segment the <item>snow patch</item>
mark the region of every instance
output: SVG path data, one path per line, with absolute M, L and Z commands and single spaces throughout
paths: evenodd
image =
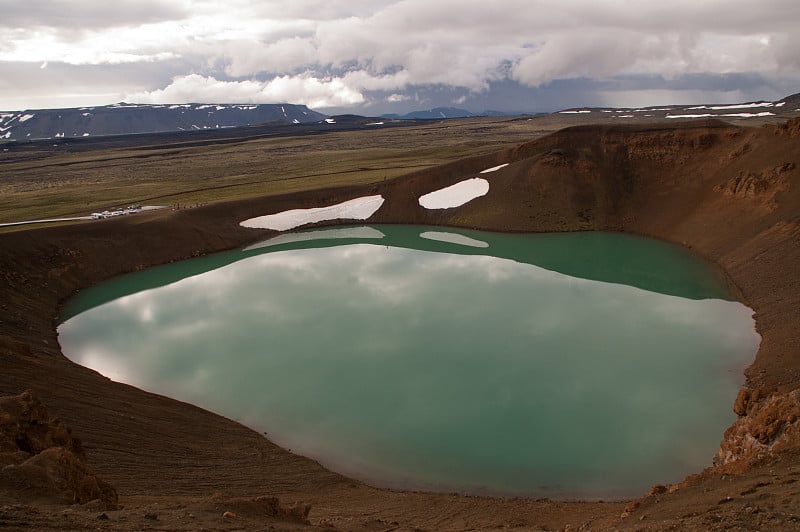
M 693 118 L 703 118 L 712 117 L 718 115 L 710 114 L 695 114 L 673 115 L 669 114 L 664 118 L 670 119 Z
M 506 163 L 493 167 L 491 167 L 481 171 L 480 173 L 483 174 L 494 172 L 503 168 L 509 165 L 511 163 Z
M 26 121 L 34 117 L 36 115 L 34 114 L 24 114 L 19 118 L 19 122 L 21 123 Z
M 629 114 L 627 115 L 616 115 L 612 118 L 634 118 L 634 115 Z
M 324 121 L 329 124 L 334 124 L 336 123 L 335 119 L 331 118 L 325 118 Z
M 758 117 L 771 116 L 775 116 L 775 113 L 769 112 L 762 112 L 758 113 L 736 113 L 724 114 L 720 116 L 731 117 L 747 118 Z
M 563 114 L 584 114 L 591 113 L 591 110 L 569 110 L 567 111 L 561 111 L 558 113 Z
M 441 209 L 452 208 L 461 206 L 478 197 L 486 195 L 489 190 L 489 182 L 481 178 L 472 178 L 421 196 L 418 201 L 421 206 L 427 209 Z
M 87 137 L 90 136 L 90 133 L 87 132 L 82 134 L 83 137 Z
M 373 126 L 384 125 L 384 122 L 380 121 L 382 122 L 378 122 L 368 123 L 365 125 L 369 126 Z
M 295 124 L 300 124 L 300 121 L 296 118 L 292 120 L 292 123 Z
M 384 233 L 371 227 L 361 226 L 362 227 L 343 228 L 289 233 L 283 234 L 259 243 L 250 246 L 244 249 L 244 251 L 249 251 L 261 248 L 293 243 L 318 240 L 357 239 L 380 239 L 385 237 Z
M 744 109 L 750 108 L 765 107 L 772 107 L 774 104 L 770 102 L 753 102 L 755 103 L 739 104 L 728 105 L 712 106 L 708 107 L 709 109 L 714 110 Z
M 722 110 L 745 109 L 763 107 L 770 107 L 774 106 L 779 107 L 786 104 L 783 102 L 775 105 L 771 102 L 753 102 L 753 103 L 710 106 L 703 105 L 685 108 L 688 110 L 701 110 L 705 109 L 710 110 Z
M 385 200 L 381 195 L 374 195 L 357 198 L 326 207 L 305 209 L 296 209 L 249 219 L 240 223 L 242 227 L 268 229 L 283 231 L 311 223 L 341 219 L 351 219 L 364 220 L 370 217 L 381 207 Z
M 668 115 L 664 118 L 672 119 L 677 118 L 701 118 L 724 117 L 748 118 L 769 116 L 773 116 L 776 114 L 766 111 L 768 112 L 752 113 L 737 113 L 715 114 L 696 114 L 674 115 Z
M 83 113 L 82 114 L 83 117 L 93 116 L 93 114 L 89 112 L 85 112 Z
M 420 237 L 425 239 L 456 244 L 479 248 L 488 248 L 489 244 L 486 242 L 455 233 L 428 231 L 429 232 L 424 232 L 419 235 Z

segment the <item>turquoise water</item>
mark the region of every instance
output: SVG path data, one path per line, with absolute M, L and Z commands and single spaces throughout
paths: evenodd
M 407 226 L 373 226 L 285 234 L 251 248 L 164 266 L 117 279 L 81 293 L 68 307 L 58 333 L 66 356 L 111 378 L 211 409 L 265 432 L 276 443 L 316 459 L 333 470 L 383 486 L 478 493 L 610 498 L 639 494 L 653 484 L 672 482 L 709 464 L 725 428 L 735 419 L 730 407 L 759 343 L 749 309 L 731 299 L 715 270 L 679 247 L 627 235 L 599 233 L 516 235 Z

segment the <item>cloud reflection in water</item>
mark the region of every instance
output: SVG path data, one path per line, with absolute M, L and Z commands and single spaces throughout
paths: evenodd
M 615 496 L 638 492 L 654 482 L 672 482 L 708 463 L 724 428 L 733 420 L 729 409 L 742 375 L 719 370 L 721 366 L 742 368 L 752 357 L 758 344 L 749 309 L 737 303 L 718 300 L 692 300 L 649 292 L 629 286 L 579 279 L 518 262 L 482 255 L 458 255 L 363 244 L 264 253 L 206 273 L 102 305 L 64 323 L 60 329 L 63 350 L 72 359 L 146 389 L 199 404 L 269 432 L 272 439 L 347 474 L 388 485 L 543 495 Z

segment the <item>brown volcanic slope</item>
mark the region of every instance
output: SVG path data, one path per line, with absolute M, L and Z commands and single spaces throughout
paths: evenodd
M 743 129 L 718 122 L 640 126 L 585 126 L 567 129 L 519 147 L 430 169 L 382 183 L 220 203 L 189 210 L 152 213 L 101 222 L 0 234 L 0 361 L 0 396 L 31 390 L 80 437 L 92 468 L 118 491 L 124 509 L 105 512 L 109 520 L 99 522 L 93 509 L 68 509 L 33 501 L 28 493 L 0 489 L 0 526 L 47 529 L 79 528 L 242 529 L 321 527 L 364 530 L 537 528 L 562 530 L 566 525 L 629 529 L 790 529 L 800 527 L 800 305 L 800 118 L 782 125 Z M 762 342 L 756 360 L 747 371 L 748 386 L 733 405 L 740 419 L 726 433 L 716 467 L 668 489 L 657 489 L 637 503 L 572 503 L 397 492 L 375 489 L 327 471 L 316 463 L 281 450 L 253 431 L 195 407 L 116 383 L 66 360 L 60 352 L 55 331 L 58 304 L 74 291 L 120 273 L 253 242 L 270 233 L 238 227 L 240 220 L 289 208 L 320 206 L 376 192 L 388 200 L 370 222 L 441 224 L 495 230 L 534 231 L 617 230 L 647 235 L 685 245 L 721 265 L 754 313 Z M 505 163 L 512 164 L 490 175 L 490 193 L 456 209 L 429 212 L 417 205 L 418 196 L 475 175 L 482 169 Z M 253 498 L 263 494 L 311 504 L 310 524 L 286 523 L 266 513 Z M 225 509 L 238 513 L 238 519 L 222 519 Z

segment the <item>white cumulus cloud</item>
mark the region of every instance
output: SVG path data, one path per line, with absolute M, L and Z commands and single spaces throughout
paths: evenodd
M 146 91 L 127 95 L 126 100 L 145 103 L 206 102 L 267 103 L 280 102 L 306 104 L 313 108 L 321 108 L 359 104 L 364 101 L 363 95 L 346 86 L 341 78 L 319 79 L 306 74 L 294 76 L 280 76 L 268 81 L 226 81 L 195 74 L 175 78 L 166 88 L 150 91 Z

